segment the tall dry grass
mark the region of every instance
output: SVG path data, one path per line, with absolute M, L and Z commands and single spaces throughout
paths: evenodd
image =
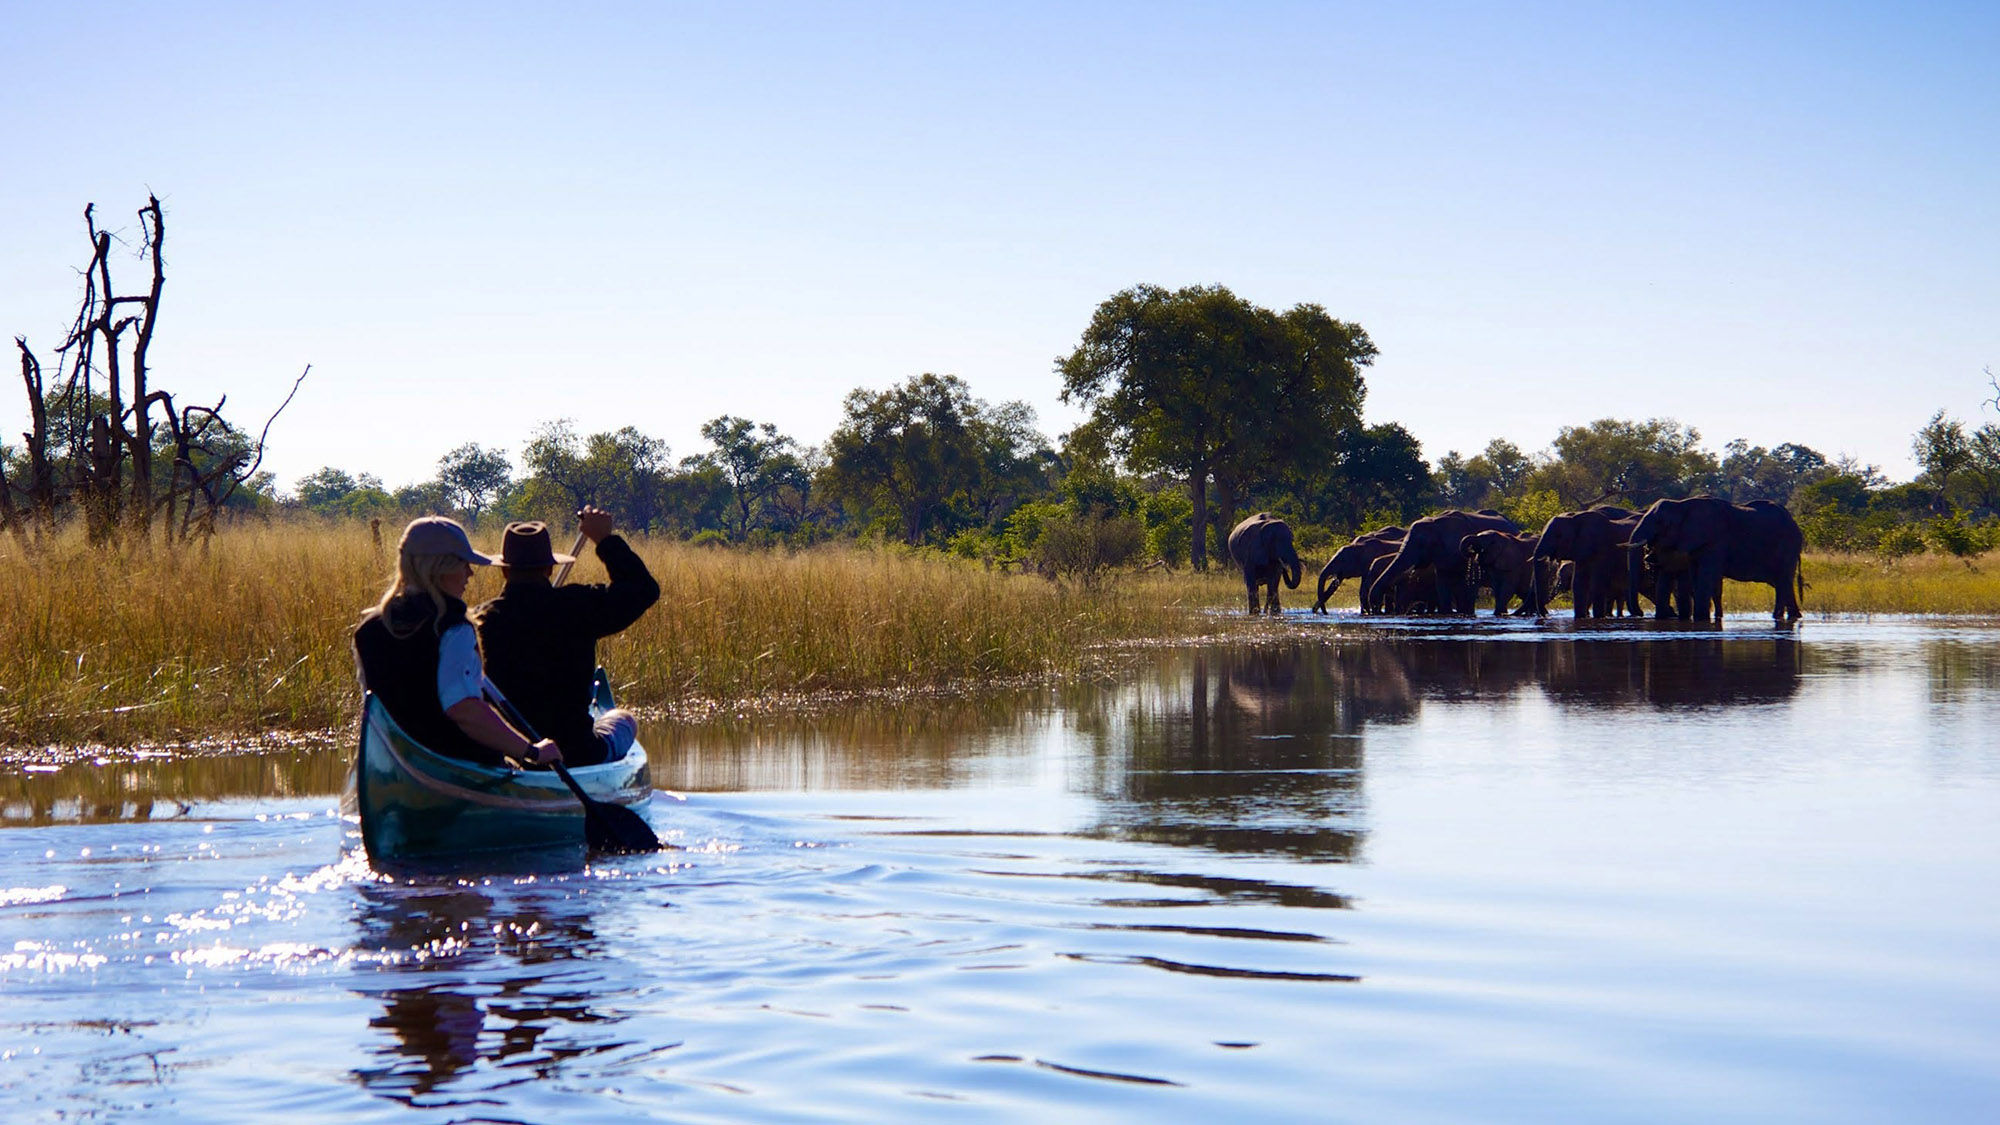
M 379 597 L 392 566 L 375 552 L 365 526 L 282 525 L 226 531 L 208 551 L 94 551 L 71 539 L 26 557 L 0 544 L 0 746 L 191 740 L 255 732 L 338 728 L 354 720 L 357 692 L 347 637 L 360 612 Z M 639 624 L 600 648 L 625 700 L 643 706 L 736 701 L 776 694 L 815 695 L 1074 673 L 1106 642 L 1210 632 L 1245 618 L 1189 611 L 1242 607 L 1242 585 L 1230 572 L 1120 575 L 1091 591 L 943 557 L 832 546 L 791 554 L 710 550 L 643 540 L 637 546 L 663 584 L 662 601 Z M 2000 560 L 1814 555 L 1806 559 L 1806 612 L 2000 614 Z M 1724 597 L 1732 617 L 1769 613 L 1770 589 L 1730 583 Z M 499 591 L 498 575 L 482 572 L 470 594 L 475 603 Z M 1310 605 L 1312 570 L 1299 591 L 1284 594 L 1289 607 Z M 601 568 L 587 558 L 574 580 L 602 580 Z M 1332 606 L 1351 610 L 1355 584 L 1346 583 Z
M 1844 613 L 2000 615 L 2000 551 L 1976 557 L 1963 559 L 1934 555 L 1919 555 L 1892 559 L 1872 554 L 1807 554 L 1802 567 L 1807 586 L 1801 602 L 1805 615 Z M 1729 615 L 1770 614 L 1773 600 L 1770 586 L 1726 582 L 1723 603 Z
M 377 556 L 365 526 L 282 525 L 225 531 L 208 551 L 95 551 L 69 540 L 26 558 L 0 546 L 0 746 L 185 739 L 276 729 L 325 729 L 352 721 L 357 695 L 347 637 L 360 612 L 380 596 L 393 562 Z M 599 649 L 627 702 L 655 706 L 702 700 L 730 702 L 770 693 L 857 691 L 1072 672 L 1101 642 L 1201 628 L 1189 606 L 1226 603 L 1229 584 L 1207 577 L 1125 577 L 1088 591 L 946 558 L 835 546 L 792 554 L 720 551 L 641 541 L 637 545 L 663 586 L 662 600 L 640 623 Z M 481 571 L 468 596 L 475 603 L 499 591 L 498 575 Z M 587 557 L 572 580 L 603 580 L 601 568 Z
M 228 531 L 207 550 L 91 550 L 74 538 L 60 540 L 41 553 L 0 555 L 0 744 L 100 742 L 197 737 L 232 731 L 321 728 L 342 723 L 352 716 L 355 677 L 346 637 L 360 610 L 378 598 L 391 566 L 375 557 L 366 528 L 275 528 Z

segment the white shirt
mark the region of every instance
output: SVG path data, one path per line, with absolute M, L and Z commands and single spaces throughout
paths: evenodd
M 502 698 L 497 689 L 485 678 L 473 626 L 462 622 L 448 629 L 440 639 L 437 679 L 437 689 L 441 706 L 446 710 L 465 699 Z

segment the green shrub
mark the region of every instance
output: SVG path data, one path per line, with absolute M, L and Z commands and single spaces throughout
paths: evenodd
M 1877 548 L 1883 529 L 1871 525 L 1858 516 L 1833 506 L 1827 506 L 1815 512 L 1805 515 L 1798 520 L 1808 548 L 1813 550 L 1843 552 L 1861 552 Z
M 1558 494 L 1554 490 L 1542 489 L 1528 492 L 1519 497 L 1501 501 L 1499 510 L 1526 531 L 1539 533 L 1551 518 L 1564 510 L 1564 506 Z
M 1000 547 L 1008 557 L 1021 558 L 1031 556 L 1038 546 L 1047 524 L 1067 517 L 1068 512 L 1062 503 L 1046 499 L 1023 503 L 1007 516 L 1000 539 Z
M 1144 525 L 1144 549 L 1147 556 L 1164 561 L 1170 567 L 1180 567 L 1189 561 L 1192 539 L 1192 501 L 1184 492 L 1169 490 L 1147 496 L 1140 507 Z
M 1963 558 L 1981 553 L 1986 547 L 1985 537 L 1979 530 L 1968 524 L 1962 513 L 1955 513 L 1951 516 L 1934 519 L 1925 524 L 1921 532 L 1922 542 L 1938 554 Z
M 1891 557 L 1902 557 L 1921 553 L 1926 549 L 1923 534 L 1915 524 L 1896 524 L 1881 532 L 1875 548 L 1882 554 Z
M 947 544 L 947 553 L 958 557 L 979 560 L 990 560 L 1002 554 L 1001 537 L 981 529 L 968 529 L 952 535 Z
M 1078 579 L 1087 585 L 1094 585 L 1105 570 L 1129 564 L 1138 556 L 1145 543 L 1144 527 L 1138 519 L 1128 516 L 1105 518 L 1065 516 L 1045 523 L 1034 554 L 1039 568 L 1044 574 Z

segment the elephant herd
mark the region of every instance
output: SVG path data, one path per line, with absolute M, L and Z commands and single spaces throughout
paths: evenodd
M 1568 590 L 1576 618 L 1643 614 L 1642 597 L 1652 602 L 1656 618 L 1721 622 L 1723 580 L 1764 583 L 1775 590 L 1774 618 L 1782 622 L 1800 618 L 1802 532 L 1787 510 L 1766 500 L 1741 504 L 1706 496 L 1658 501 L 1642 513 L 1607 504 L 1555 515 L 1539 533 L 1526 533 L 1499 512 L 1452 510 L 1361 535 L 1335 552 L 1319 573 L 1315 612 L 1324 612 L 1327 601 L 1345 580 L 1358 579 L 1363 612 L 1471 614 L 1480 591 L 1492 591 L 1496 614 L 1545 615 L 1551 598 Z M 1251 613 L 1259 612 L 1258 586 L 1266 587 L 1263 609 L 1278 612 L 1278 580 L 1295 589 L 1302 579 L 1302 566 L 1286 522 L 1262 512 L 1238 524 L 1229 537 L 1230 554 L 1243 572 Z

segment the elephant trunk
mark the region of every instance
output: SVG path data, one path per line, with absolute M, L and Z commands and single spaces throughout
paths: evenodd
M 1284 577 L 1287 588 L 1292 589 L 1297 589 L 1302 581 L 1303 573 L 1302 561 L 1296 551 L 1287 546 L 1282 557 L 1285 569 Z
M 1337 591 L 1343 578 L 1335 573 L 1336 568 L 1335 561 L 1330 560 L 1319 573 L 1316 592 L 1317 596 L 1314 608 L 1316 612 L 1324 611 L 1325 605 L 1333 593 Z M 1332 581 L 1329 586 L 1330 577 Z
M 1547 606 L 1556 592 L 1554 589 L 1557 569 L 1561 563 L 1548 552 L 1548 537 L 1544 533 L 1530 557 L 1530 565 L 1532 569 L 1537 617 L 1547 616 Z

